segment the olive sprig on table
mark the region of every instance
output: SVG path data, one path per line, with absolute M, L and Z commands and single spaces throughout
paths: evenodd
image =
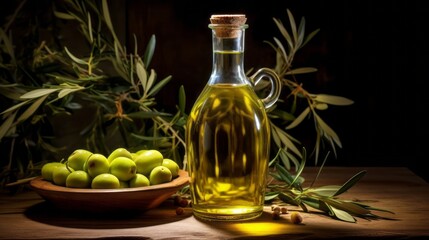
M 359 172 L 352 177 L 342 185 L 333 185 L 313 187 L 321 172 L 327 157 L 324 161 L 319 170 L 317 175 L 308 187 L 303 187 L 304 179 L 301 175 L 304 169 L 306 156 L 306 152 L 304 148 L 303 153 L 303 160 L 299 168 L 294 175 L 282 165 L 279 162 L 277 157 L 270 161 L 270 174 L 271 178 L 267 186 L 267 190 L 265 197 L 265 202 L 281 202 L 292 205 L 301 207 L 303 211 L 310 212 L 310 208 L 316 209 L 323 212 L 336 219 L 348 222 L 356 222 L 356 217 L 367 219 L 393 219 L 391 218 L 375 214 L 374 211 L 376 211 L 394 214 L 392 211 L 373 207 L 358 200 L 339 199 L 338 196 L 347 191 L 352 187 L 366 174 L 365 170 Z

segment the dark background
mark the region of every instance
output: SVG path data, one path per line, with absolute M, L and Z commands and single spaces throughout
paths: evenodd
M 308 33 L 320 27 L 320 31 L 312 41 L 297 53 L 294 67 L 315 67 L 319 69 L 318 73 L 309 75 L 302 78 L 304 88 L 313 93 L 324 93 L 346 97 L 354 101 L 354 105 L 339 107 L 331 107 L 320 115 L 338 134 L 344 147 L 338 151 L 338 157 L 329 159 L 327 165 L 358 166 L 407 166 L 428 181 L 429 173 L 424 166 L 428 159 L 427 154 L 428 118 L 425 113 L 429 106 L 426 85 L 428 78 L 429 9 L 423 1 L 407 1 L 403 0 L 383 1 L 362 0 L 342 1 L 282 1 L 276 0 L 254 1 L 150 1 L 128 0 L 126 8 L 126 36 L 130 37 L 134 33 L 142 43 L 146 43 L 151 35 L 155 33 L 157 40 L 157 49 L 151 66 L 158 72 L 159 78 L 171 74 L 173 79 L 166 88 L 163 99 L 164 104 L 172 106 L 177 102 L 177 94 L 179 86 L 184 84 L 187 96 L 187 104 L 189 109 L 208 79 L 211 69 L 211 32 L 207 26 L 211 14 L 222 13 L 243 13 L 247 15 L 249 27 L 246 33 L 245 68 L 273 67 L 275 63 L 274 51 L 264 41 L 273 42 L 273 36 L 282 39 L 272 17 L 279 19 L 288 27 L 287 9 L 291 10 L 297 22 L 304 16 Z M 305 128 L 301 131 L 314 137 L 314 131 Z
M 312 93 L 323 93 L 346 97 L 354 101 L 354 105 L 338 107 L 333 106 L 319 114 L 336 131 L 342 142 L 343 148 L 338 150 L 338 157 L 329 159 L 326 165 L 349 166 L 406 166 L 429 181 L 429 172 L 426 168 L 429 130 L 427 112 L 429 103 L 426 86 L 428 81 L 429 29 L 429 8 L 423 0 L 397 0 L 385 1 L 363 0 L 326 1 L 318 0 L 272 0 L 256 1 L 234 0 L 209 1 L 169 0 L 131 0 L 117 1 L 109 0 L 110 10 L 118 35 L 128 45 L 128 49 L 134 49 L 133 33 L 137 38 L 141 55 L 152 33 L 156 36 L 157 47 L 150 67 L 156 71 L 160 80 L 171 74 L 174 78 L 159 94 L 157 100 L 161 108 L 174 109 L 178 101 L 178 90 L 181 85 L 185 87 L 188 112 L 209 78 L 212 63 L 211 32 L 208 26 L 210 15 L 220 13 L 242 13 L 247 15 L 249 27 L 246 33 L 245 69 L 275 66 L 275 52 L 265 41 L 273 42 L 273 36 L 281 39 L 286 46 L 272 18 L 278 18 L 288 27 L 287 9 L 291 10 L 297 22 L 304 16 L 307 33 L 320 28 L 320 32 L 302 49 L 298 52 L 294 60 L 294 67 L 316 67 L 318 72 L 297 77 L 305 89 Z M 302 125 L 292 135 L 304 142 L 314 139 L 314 131 L 311 125 Z M 77 42 L 71 29 L 65 29 L 63 42 L 72 49 Z M 30 8 L 39 14 L 43 14 L 45 1 L 28 1 Z M 9 13 L 20 1 L 12 1 L 0 10 L 1 14 Z

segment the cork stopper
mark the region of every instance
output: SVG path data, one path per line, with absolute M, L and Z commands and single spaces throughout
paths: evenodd
M 239 35 L 238 31 L 242 29 L 247 27 L 246 23 L 247 17 L 243 14 L 218 14 L 216 15 L 212 15 L 210 19 L 211 25 L 210 23 L 209 27 L 215 30 L 218 37 L 231 38 L 237 37 Z
M 212 15 L 210 19 L 210 22 L 213 24 L 224 24 L 240 26 L 245 24 L 246 20 L 247 20 L 244 14 L 220 14 L 218 15 Z

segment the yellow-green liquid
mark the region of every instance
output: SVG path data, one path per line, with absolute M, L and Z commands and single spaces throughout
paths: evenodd
M 256 218 L 262 213 L 263 209 L 266 173 L 268 165 L 269 139 L 269 128 L 267 117 L 262 103 L 257 97 L 249 85 L 216 84 L 206 86 L 190 113 L 187 125 L 187 156 L 191 181 L 191 186 L 193 210 L 195 216 L 207 220 L 239 220 Z

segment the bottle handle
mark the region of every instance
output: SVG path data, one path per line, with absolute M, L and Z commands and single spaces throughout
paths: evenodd
M 270 92 L 267 97 L 261 99 L 266 109 L 270 108 L 277 101 L 279 97 L 281 92 L 281 88 L 282 84 L 280 79 L 275 71 L 269 68 L 261 68 L 255 73 L 251 76 L 250 77 L 251 81 L 253 82 L 253 86 L 255 86 L 264 78 L 268 78 L 271 83 L 271 88 Z

